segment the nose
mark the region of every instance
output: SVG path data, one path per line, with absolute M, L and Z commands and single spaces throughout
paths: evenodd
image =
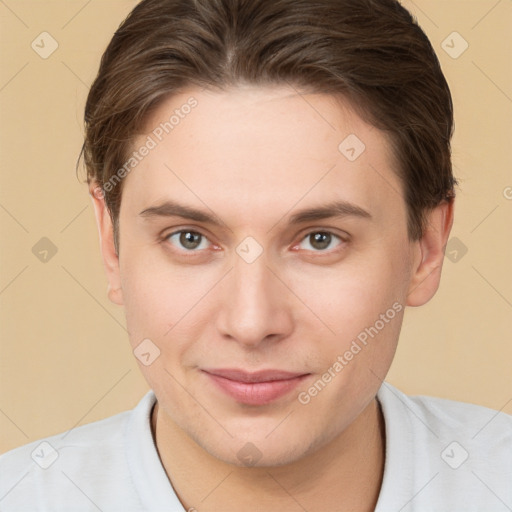
M 217 329 L 224 338 L 230 338 L 247 347 L 254 347 L 262 343 L 271 341 L 275 342 L 290 335 L 293 329 L 292 300 L 291 294 L 281 280 L 275 276 L 279 273 L 269 268 L 265 257 L 262 255 L 250 264 L 237 256 L 235 258 L 234 267 L 225 281 L 222 290 L 222 296 L 217 315 Z

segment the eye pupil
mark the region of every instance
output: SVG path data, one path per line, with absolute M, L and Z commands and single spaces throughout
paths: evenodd
M 319 232 L 315 233 L 312 233 L 310 236 L 311 245 L 317 249 L 323 249 L 327 248 L 330 244 L 331 240 L 331 235 L 328 233 L 323 232 Z
M 190 231 L 183 231 L 180 235 L 180 243 L 184 247 L 188 249 L 193 249 L 200 245 L 200 240 L 201 236 L 199 233 L 195 233 Z

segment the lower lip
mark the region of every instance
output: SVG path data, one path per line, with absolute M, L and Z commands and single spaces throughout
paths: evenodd
M 250 383 L 235 381 L 205 372 L 204 372 L 221 390 L 237 401 L 245 404 L 254 405 L 266 405 L 286 395 L 299 385 L 309 374 L 296 377 L 291 379 Z

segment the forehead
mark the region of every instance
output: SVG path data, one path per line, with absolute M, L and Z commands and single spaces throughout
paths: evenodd
M 252 214 L 257 204 L 259 211 L 277 212 L 287 210 L 299 201 L 304 206 L 342 199 L 357 203 L 363 208 L 379 213 L 390 206 L 403 206 L 401 184 L 395 171 L 390 146 L 384 134 L 364 121 L 342 100 L 320 94 L 302 94 L 290 87 L 239 87 L 222 92 L 191 89 L 169 98 L 160 104 L 147 120 L 143 133 L 137 137 L 132 147 L 135 151 L 149 141 L 152 147 L 126 178 L 122 202 L 144 207 L 169 197 L 184 197 L 197 206 L 203 198 L 227 215 Z

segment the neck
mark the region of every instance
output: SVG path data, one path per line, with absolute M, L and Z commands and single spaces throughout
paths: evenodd
M 164 468 L 179 498 L 186 510 L 195 509 L 207 512 L 218 510 L 225 512 L 244 510 L 248 512 L 293 511 L 301 508 L 308 510 L 373 511 L 376 505 L 382 481 L 385 457 L 385 439 L 384 420 L 378 402 L 374 399 L 350 426 L 336 438 L 315 452 L 292 464 L 274 467 L 239 467 L 228 464 L 212 456 L 199 446 L 160 409 L 157 402 L 152 413 L 151 422 L 154 439 Z

